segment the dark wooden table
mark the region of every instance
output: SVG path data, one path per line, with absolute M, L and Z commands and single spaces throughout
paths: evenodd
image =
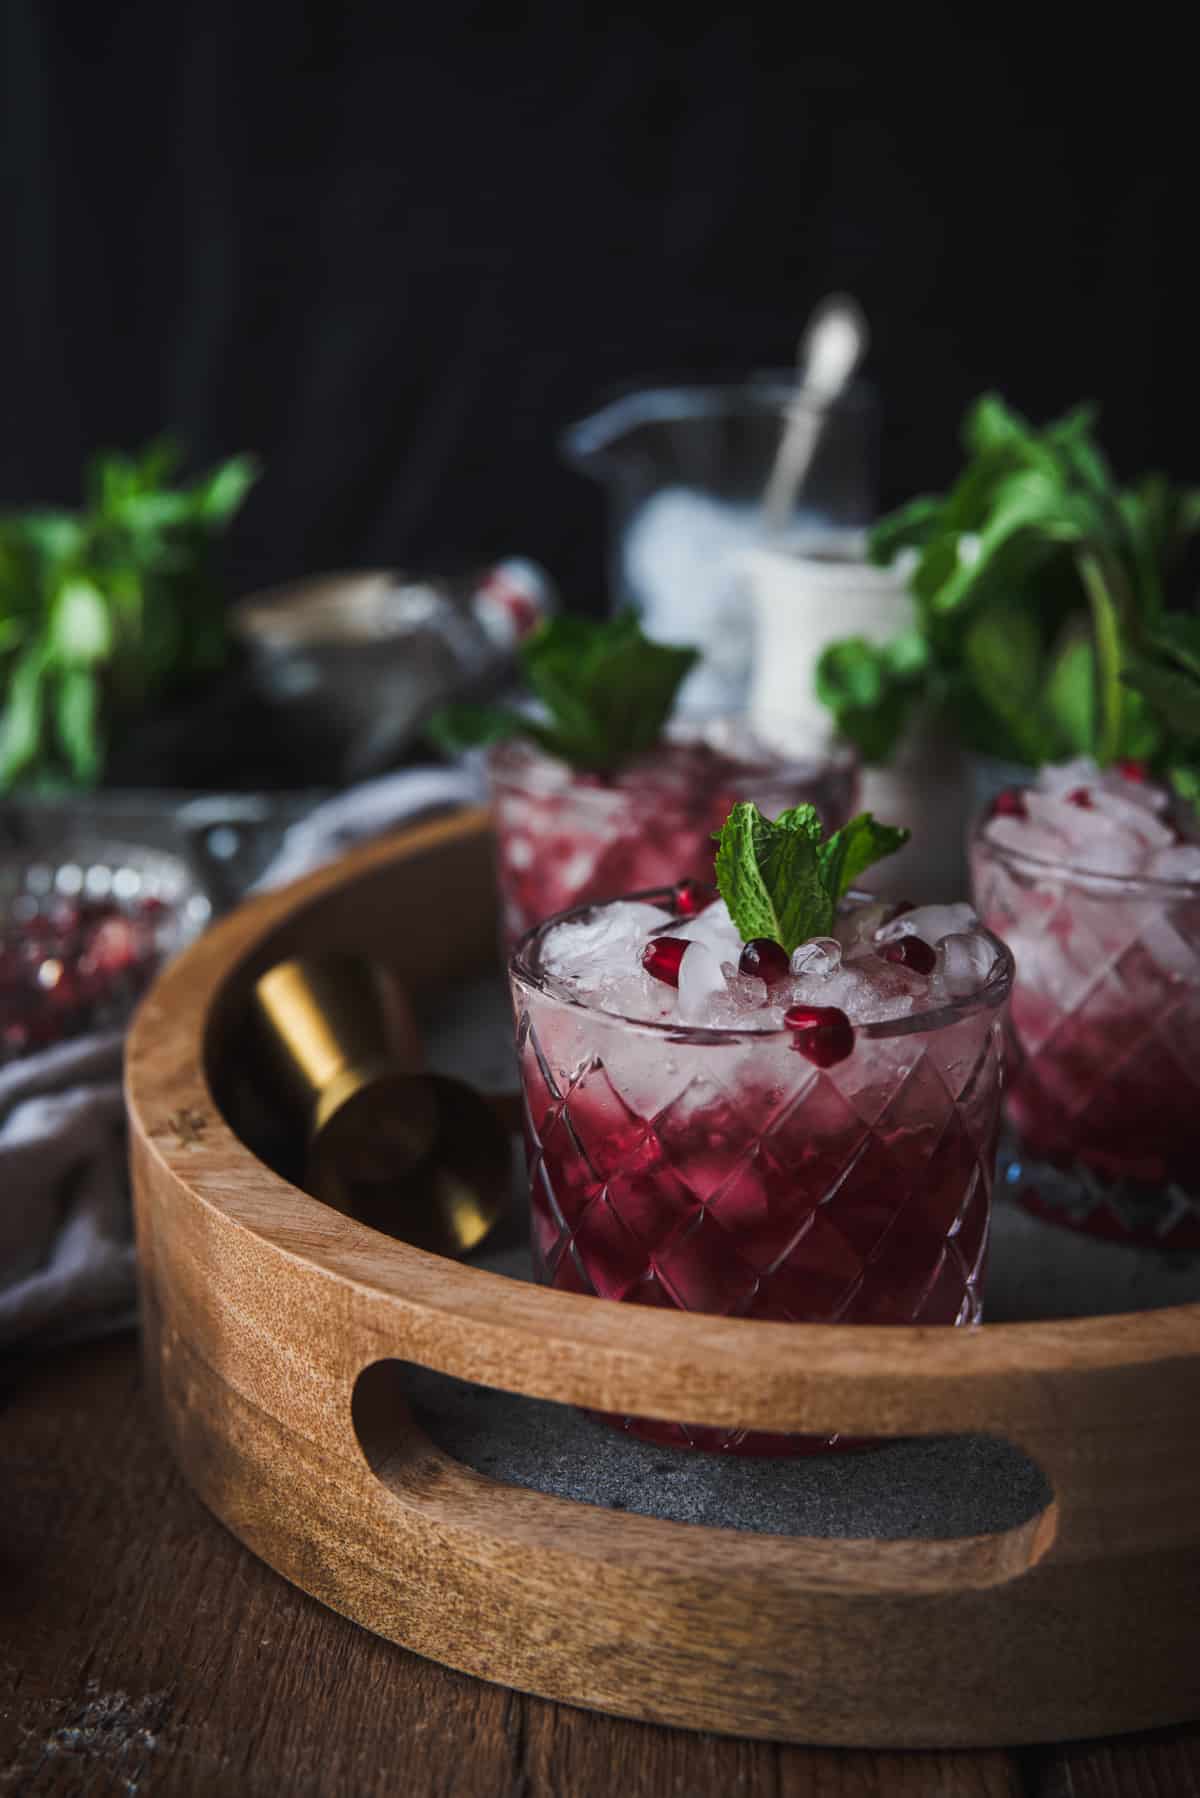
M 754 1744 L 626 1723 L 501 1690 L 450 1672 L 382 1642 L 303 1596 L 254 1559 L 202 1509 L 166 1456 L 143 1396 L 135 1343 L 129 1337 L 4 1366 L 0 1394 L 0 1791 L 33 1794 L 230 1794 L 495 1798 L 816 1798 L 1181 1798 L 1200 1793 L 1200 1726 L 1065 1748 L 944 1754 L 858 1753 Z

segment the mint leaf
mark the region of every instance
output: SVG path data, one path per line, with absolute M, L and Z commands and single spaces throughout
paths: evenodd
M 89 664 L 101 661 L 112 652 L 112 626 L 105 598 L 93 581 L 76 578 L 67 581 L 59 590 L 50 613 L 50 632 L 56 653 L 64 662 L 72 664 Z
M 1141 706 L 1151 726 L 1157 728 L 1157 741 L 1152 742 L 1153 751 L 1163 751 L 1169 763 L 1179 760 L 1185 769 L 1192 764 L 1193 746 L 1200 741 L 1200 620 L 1192 614 L 1165 614 L 1145 637 L 1145 648 L 1126 662 L 1120 677 L 1127 690 L 1125 696 L 1128 714 L 1130 700 Z M 1137 753 L 1124 745 L 1124 753 Z
M 1143 694 L 1171 733 L 1185 743 L 1200 741 L 1200 681 L 1182 670 L 1162 662 L 1143 657 L 1133 660 L 1123 672 L 1122 679 Z
M 1079 552 L 1076 558 L 1081 580 L 1088 598 L 1092 616 L 1092 634 L 1095 651 L 1097 693 L 1097 737 L 1094 752 L 1103 766 L 1111 763 L 1119 753 L 1122 723 L 1122 700 L 1121 669 L 1123 655 L 1121 602 L 1125 597 L 1119 573 L 1108 559 L 1090 548 Z
M 1035 432 L 1028 422 L 995 393 L 985 393 L 974 402 L 964 421 L 962 436 L 964 445 L 972 457 L 1003 455 L 1014 466 L 1035 465 L 1040 458 Z
M 1170 769 L 1169 778 L 1175 791 L 1185 802 L 1200 812 L 1200 764 L 1179 764 Z
M 866 548 L 868 560 L 877 565 L 888 566 L 900 551 L 907 548 L 922 548 L 938 527 L 943 505 L 940 498 L 933 496 L 918 496 L 877 523 L 868 533 Z
M 981 611 L 968 625 L 963 644 L 964 662 L 977 694 L 1004 726 L 1021 760 L 1033 764 L 1052 759 L 1056 744 L 1053 730 L 1041 714 L 1035 698 L 1041 678 L 1042 644 L 1038 622 L 1016 604 L 1010 603 Z
M 0 716 L 0 786 L 25 773 L 36 760 L 43 724 L 46 677 L 50 661 L 49 651 L 43 642 L 37 642 L 21 653 L 10 679 L 4 708 Z
M 1150 647 L 1161 652 L 1200 680 L 1200 618 L 1187 614 L 1173 613 L 1163 617 L 1155 629 L 1147 634 L 1146 640 Z
M 1161 472 L 1144 475 L 1134 486 L 1117 497 L 1135 577 L 1142 614 L 1149 622 L 1162 615 L 1164 603 L 1164 577 L 1173 570 L 1189 540 L 1200 528 L 1200 490 L 1175 487 Z
M 208 525 L 224 526 L 240 508 L 261 473 L 259 461 L 251 456 L 243 455 L 229 459 L 192 487 L 188 497 L 194 515 Z
M 512 708 L 456 705 L 442 708 L 431 716 L 425 727 L 427 734 L 436 746 L 450 753 L 457 753 L 486 746 L 520 735 L 527 729 L 529 721 Z
M 65 667 L 59 671 L 54 699 L 55 722 L 58 736 L 74 777 L 82 784 L 90 785 L 97 779 L 100 771 L 103 748 L 99 725 L 99 691 L 95 677 L 87 667 Z
M 441 746 L 458 748 L 498 740 L 503 736 L 524 735 L 573 766 L 608 772 L 660 741 L 682 683 L 699 658 L 696 649 L 659 643 L 646 637 L 632 612 L 601 622 L 569 615 L 550 619 L 521 647 L 520 658 L 528 683 L 548 714 L 547 721 L 531 720 L 518 713 L 462 707 L 437 714 L 429 729 Z M 473 710 L 479 714 L 474 726 L 470 721 Z
M 823 884 L 834 908 L 866 869 L 902 848 L 910 839 L 910 830 L 879 824 L 870 813 L 862 813 L 853 818 L 817 849 Z
M 717 886 L 744 941 L 765 937 L 778 943 L 789 953 L 811 936 L 826 934 L 832 927 L 835 912 L 821 878 L 818 849 L 821 833 L 819 816 L 811 805 L 794 808 L 771 823 L 751 801 L 734 805 L 720 834 L 716 866 Z
M 1076 629 L 1070 632 L 1055 654 L 1044 680 L 1043 703 L 1056 731 L 1056 754 L 1086 755 L 1096 738 L 1096 676 L 1094 647 L 1089 637 Z M 1055 757 L 1026 757 L 1032 762 Z
M 531 685 L 550 711 L 554 734 L 561 738 L 566 759 L 599 769 L 611 768 L 658 743 L 682 683 L 699 658 L 697 649 L 658 643 L 646 637 L 632 612 L 601 623 L 566 616 L 549 620 L 523 647 L 521 660 Z
M 819 657 L 815 674 L 815 693 L 832 713 L 839 734 L 856 745 L 867 762 L 884 762 L 906 727 L 915 702 L 922 697 L 927 684 L 928 650 L 919 633 L 911 632 L 882 647 L 862 638 L 851 638 L 829 645 Z
M 717 887 L 744 942 L 765 937 L 780 944 L 790 955 L 800 943 L 832 931 L 839 901 L 865 868 L 904 845 L 910 833 L 877 824 L 870 814 L 861 814 L 824 842 L 819 817 L 813 805 L 800 805 L 769 821 L 751 801 L 734 805 L 720 833 L 716 862 Z

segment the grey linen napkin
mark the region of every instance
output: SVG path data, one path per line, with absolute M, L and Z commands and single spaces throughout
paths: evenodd
M 0 1353 L 98 1336 L 136 1321 L 135 1264 L 127 1172 L 121 1081 L 122 1037 L 114 1033 L 79 1038 L 0 1068 Z M 479 767 L 410 769 L 369 782 L 329 800 L 288 831 L 279 854 L 257 887 L 277 886 L 335 858 L 354 843 L 436 811 L 453 809 L 483 796 Z
M 126 1326 L 133 1318 L 134 1260 L 125 1159 L 120 1033 L 79 1038 L 0 1069 L 0 1349 L 35 1338 L 42 1345 Z

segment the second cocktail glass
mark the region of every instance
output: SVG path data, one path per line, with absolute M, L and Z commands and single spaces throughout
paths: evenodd
M 1098 1237 L 1175 1249 L 1200 1250 L 1200 902 L 1200 880 L 1103 873 L 990 840 L 986 824 L 972 846 L 972 881 L 979 914 L 1011 945 L 1019 971 L 1012 1005 L 1013 1069 L 1008 1105 L 1012 1144 L 1002 1159 L 1004 1183 L 1028 1210 Z
M 717 720 L 710 724 L 678 727 L 665 741 L 608 776 L 574 769 L 520 738 L 495 746 L 488 761 L 505 941 L 510 945 L 535 924 L 562 909 L 685 877 L 711 884 L 715 835 L 735 801 L 752 798 L 769 816 L 806 801 L 815 805 L 829 831 L 843 823 L 854 807 L 858 764 L 853 750 L 835 743 L 806 753 L 778 750 L 735 720 Z

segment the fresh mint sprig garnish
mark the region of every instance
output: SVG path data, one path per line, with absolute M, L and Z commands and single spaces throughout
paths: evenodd
M 443 747 L 455 752 L 515 737 L 529 738 L 552 755 L 585 770 L 610 771 L 660 740 L 683 681 L 699 659 L 696 649 L 653 642 L 643 633 L 635 615 L 627 612 L 605 622 L 564 615 L 547 620 L 519 649 L 519 659 L 528 684 L 545 709 L 546 719 L 531 718 L 509 707 L 456 706 L 444 709 L 429 722 L 429 734 Z
M 832 932 L 839 902 L 865 869 L 903 847 L 911 833 L 880 824 L 868 813 L 860 814 L 826 838 L 816 808 L 807 803 L 787 810 L 771 822 L 751 801 L 734 805 L 719 835 L 716 863 L 717 887 L 744 942 L 765 938 L 778 943 L 789 955 L 803 942 Z

